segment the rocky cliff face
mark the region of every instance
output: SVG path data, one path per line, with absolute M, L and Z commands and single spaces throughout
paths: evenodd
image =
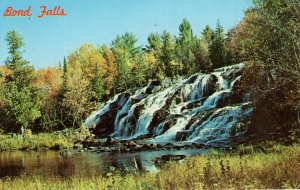
M 252 103 L 249 100 L 249 94 L 239 91 L 244 64 L 237 65 L 221 68 L 209 74 L 196 74 L 186 79 L 181 79 L 176 81 L 166 80 L 161 82 L 153 81 L 143 88 L 138 90 L 134 93 L 125 92 L 117 95 L 111 100 L 104 104 L 99 110 L 94 112 L 85 122 L 85 127 L 96 126 L 94 133 L 100 137 L 112 136 L 118 139 L 133 139 L 147 137 L 149 141 L 158 142 L 166 142 L 179 141 L 205 144 L 238 142 L 245 140 L 245 135 L 251 126 L 251 118 L 253 111 Z

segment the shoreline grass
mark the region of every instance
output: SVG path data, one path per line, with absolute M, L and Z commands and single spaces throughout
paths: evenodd
M 70 131 L 67 135 L 62 131 L 61 132 L 47 133 L 31 134 L 31 131 L 30 131 L 26 133 L 24 138 L 20 135 L 3 134 L 1 135 L 0 133 L 0 153 L 1 151 L 24 150 L 33 150 L 52 149 L 57 150 L 64 149 L 68 149 L 72 148 L 75 142 L 84 140 L 86 137 L 90 135 L 89 131 L 86 129 L 77 129 L 79 130 L 74 130 Z
M 129 173 L 124 176 L 117 173 L 111 175 L 87 178 L 53 179 L 42 179 L 38 177 L 31 177 L 29 178 L 23 177 L 11 179 L 0 179 L 0 189 L 71 189 L 75 190 L 84 189 L 160 189 L 238 189 L 289 188 L 300 188 L 300 145 L 285 146 L 274 144 L 265 148 L 263 152 L 257 151 L 252 147 L 241 147 L 234 153 L 215 154 L 201 155 L 189 158 L 182 163 L 171 162 L 163 166 L 161 170 L 157 173 Z M 245 150 L 249 151 L 249 149 L 254 152 L 245 153 Z

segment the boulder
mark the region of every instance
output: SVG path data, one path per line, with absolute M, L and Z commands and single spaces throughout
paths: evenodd
M 71 156 L 71 152 L 68 150 L 63 150 L 59 152 L 59 156 L 65 158 L 67 158 Z
M 190 134 L 188 130 L 183 130 L 185 131 L 180 131 L 176 133 L 176 135 L 175 140 L 178 141 L 185 141 L 189 135 Z
M 136 147 L 137 145 L 134 141 L 130 141 L 123 144 L 126 146 L 129 147 Z
M 99 148 L 95 147 L 91 146 L 91 147 L 86 148 L 91 151 L 95 151 Z
M 115 144 L 119 142 L 118 141 L 114 139 L 110 136 L 108 136 L 106 142 L 105 141 L 104 145 L 109 146 L 110 146 Z
M 183 159 L 186 158 L 186 155 L 175 155 L 170 154 L 166 155 L 161 156 L 163 157 L 156 158 L 154 162 L 156 166 L 161 167 L 161 166 L 169 161 L 178 161 Z
M 73 149 L 83 149 L 83 144 L 77 143 L 75 145 L 74 143 Z
M 183 159 L 186 158 L 186 155 L 175 155 L 170 154 L 166 155 L 164 155 L 160 158 L 163 160 L 166 161 L 178 161 Z
M 151 147 L 149 145 L 145 144 L 143 144 L 140 149 L 143 151 L 146 151 L 151 149 Z

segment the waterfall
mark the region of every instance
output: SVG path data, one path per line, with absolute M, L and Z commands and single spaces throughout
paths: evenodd
M 208 143 L 217 140 L 227 139 L 244 135 L 250 125 L 250 119 L 253 111 L 252 104 L 249 100 L 245 101 L 245 94 L 239 94 L 235 87 L 239 85 L 244 65 L 239 63 L 238 65 L 223 67 L 209 74 L 196 74 L 186 79 L 179 80 L 173 83 L 169 80 L 160 84 L 149 83 L 148 85 L 132 94 L 122 93 L 117 95 L 86 119 L 85 126 L 88 127 L 95 123 L 100 134 L 105 131 L 116 138 L 123 139 L 132 139 L 140 137 L 144 135 L 152 136 L 152 141 L 159 142 L 182 141 Z

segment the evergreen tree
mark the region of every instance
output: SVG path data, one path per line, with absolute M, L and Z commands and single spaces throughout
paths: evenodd
M 161 52 L 162 43 L 161 40 L 161 36 L 157 33 L 150 33 L 147 39 L 148 40 L 148 44 L 146 47 L 146 52 L 143 57 L 144 66 L 145 68 L 144 69 L 148 71 L 145 73 L 146 80 L 150 80 L 157 79 L 161 80 L 163 77 L 163 70 L 161 66 L 158 65 L 160 65 L 159 60 L 158 62 Z
M 5 108 L 7 116 L 15 123 L 15 126 L 27 128 L 31 124 L 38 118 L 41 116 L 40 109 L 42 102 L 42 96 L 40 92 L 34 84 L 35 76 L 34 70 L 30 65 L 29 67 L 29 62 L 23 59 L 21 53 L 21 49 L 24 44 L 21 36 L 15 31 L 9 31 L 6 36 L 6 40 L 8 44 L 9 50 L 9 56 L 5 64 L 7 68 L 11 70 L 11 74 L 6 77 L 4 90 Z
M 212 63 L 213 68 L 216 68 L 224 66 L 226 58 L 225 38 L 223 27 L 220 24 L 219 20 L 218 19 L 215 31 L 213 32 L 211 45 L 209 47 L 209 56 Z
M 179 37 L 176 43 L 176 53 L 179 64 L 180 62 L 180 66 L 181 70 L 180 73 L 184 75 L 188 74 L 192 74 L 195 70 L 195 58 L 193 52 L 193 47 L 195 42 L 195 38 L 193 36 L 192 29 L 190 23 L 186 20 L 188 19 L 183 19 L 183 20 L 179 27 L 179 32 L 180 30 Z
M 118 35 L 111 45 L 112 45 L 112 49 L 116 59 L 118 73 L 117 80 L 118 89 L 116 90 L 121 91 L 126 90 L 136 85 L 135 81 L 132 80 L 132 72 L 131 72 L 134 67 L 136 67 L 137 61 L 139 56 L 141 56 L 141 48 L 136 46 L 137 39 L 136 38 L 133 34 L 129 33 L 125 33 L 124 35 L 120 36 Z
M 213 29 L 208 25 L 206 25 L 202 32 L 201 39 L 209 46 L 211 45 L 212 41 L 213 33 Z
M 202 39 L 197 39 L 195 44 L 194 45 L 193 51 L 195 56 L 195 68 L 197 72 L 205 72 L 210 70 L 211 66 L 211 64 L 209 58 L 208 44 Z
M 150 33 L 147 39 L 148 41 L 149 46 L 148 44 L 147 49 L 149 51 L 154 51 L 159 52 L 161 48 L 161 39 L 159 34 L 157 33 Z
M 165 30 L 161 36 L 161 39 L 162 43 L 161 52 L 159 57 L 160 65 L 162 68 L 164 74 L 168 77 L 173 77 L 175 72 L 177 75 L 178 71 L 174 68 L 178 69 L 178 66 L 175 65 L 174 59 L 175 45 L 174 40 L 170 33 L 166 31 Z

